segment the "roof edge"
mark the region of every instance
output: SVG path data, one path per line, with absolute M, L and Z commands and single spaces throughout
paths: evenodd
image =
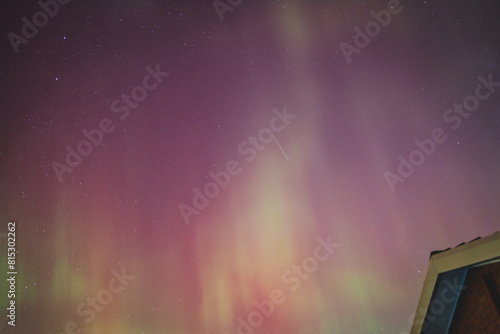
M 481 263 L 496 258 L 500 257 L 500 232 L 498 231 L 483 238 L 476 238 L 468 243 L 459 245 L 455 248 L 443 251 L 439 253 L 435 254 L 430 257 L 428 269 L 414 319 L 411 329 L 410 334 L 419 334 L 423 325 L 432 296 L 439 274 L 456 269 Z

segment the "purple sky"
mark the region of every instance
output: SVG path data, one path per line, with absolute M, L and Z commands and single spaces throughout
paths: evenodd
M 4 1 L 0 6 L 3 39 L 0 90 L 0 233 L 8 233 L 8 221 L 16 221 L 16 328 L 7 324 L 8 284 L 0 282 L 0 331 L 7 333 L 59 332 L 92 333 L 320 333 L 397 333 L 410 330 L 409 316 L 416 310 L 431 251 L 450 247 L 499 230 L 500 200 L 500 94 L 498 2 L 494 1 L 288 1 L 221 1 L 222 21 L 211 1 L 75 1 L 48 7 L 46 16 L 37 2 Z M 0 235 L 0 271 L 7 275 L 7 240 Z M 258 311 L 264 300 L 271 300 L 271 310 Z

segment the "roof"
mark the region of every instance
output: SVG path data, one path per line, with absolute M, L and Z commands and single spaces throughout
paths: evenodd
M 479 266 L 498 261 L 500 261 L 500 233 L 498 231 L 486 237 L 473 239 L 470 242 L 458 244 L 455 248 L 431 252 L 428 269 L 416 313 L 411 330 L 410 334 L 420 334 L 423 328 L 425 328 L 425 334 L 440 333 L 446 332 L 451 324 L 453 315 L 462 289 L 457 289 L 457 298 L 450 302 L 446 303 L 440 302 L 442 306 L 438 314 L 435 314 L 431 317 L 427 316 L 430 311 L 429 308 L 430 303 L 451 284 L 457 286 L 462 286 L 469 268 Z

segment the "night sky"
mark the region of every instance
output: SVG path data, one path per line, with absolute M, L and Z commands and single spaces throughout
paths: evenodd
M 500 73 L 499 1 L 242 1 L 238 0 L 148 1 L 3 1 L 0 5 L 2 36 L 0 78 L 0 333 L 165 334 L 284 333 L 295 334 L 374 333 L 407 333 L 418 303 L 431 252 L 489 235 L 500 229 Z M 16 327 L 8 324 L 7 240 L 8 222 L 16 222 Z

